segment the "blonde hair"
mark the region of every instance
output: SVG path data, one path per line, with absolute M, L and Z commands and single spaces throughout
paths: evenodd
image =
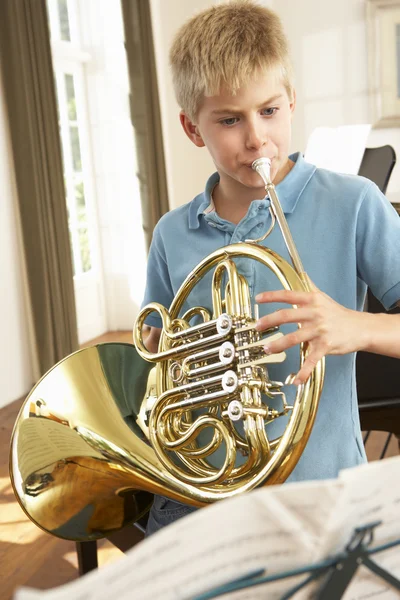
M 182 26 L 176 35 L 170 50 L 170 62 L 175 93 L 179 105 L 192 121 L 195 121 L 203 97 L 218 94 L 224 85 L 233 96 L 242 85 L 248 83 L 260 70 L 277 68 L 281 70 L 283 83 L 290 99 L 293 93 L 293 77 L 287 42 L 280 19 L 272 10 L 261 6 L 250 0 L 235 0 L 228 3 L 217 5 L 199 13 Z

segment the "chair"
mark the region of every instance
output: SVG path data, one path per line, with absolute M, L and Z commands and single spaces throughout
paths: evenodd
M 399 359 L 363 352 L 358 352 L 356 362 L 356 379 L 361 426 L 363 431 L 369 432 L 373 430 L 389 432 L 381 457 L 384 457 L 391 435 L 395 435 L 400 442 L 400 361 Z M 367 311 L 373 313 L 387 312 L 381 304 L 373 295 L 369 289 L 367 295 Z M 400 314 L 400 307 L 389 312 Z M 366 443 L 369 436 L 368 432 L 364 442 Z
M 390 178 L 392 172 L 396 162 L 396 155 L 394 150 L 390 145 L 386 145 L 375 148 L 366 148 L 362 160 L 359 170 L 358 175 L 366 177 L 375 183 L 385 195 Z
M 394 434 L 400 441 L 400 360 L 394 358 L 363 352 L 358 352 L 356 362 L 356 377 L 359 409 L 362 430 L 368 432 L 363 442 L 367 442 L 370 430 L 384 431 L 389 433 L 380 458 L 384 457 L 390 438 Z M 388 145 L 376 148 L 366 148 L 358 174 L 370 179 L 376 183 L 383 193 L 385 193 L 396 161 L 396 156 L 392 147 Z M 372 313 L 383 313 L 387 312 L 380 302 L 373 295 L 368 288 L 365 310 Z M 389 313 L 400 313 L 400 308 L 396 308 Z
M 148 513 L 134 524 L 126 527 L 108 536 L 107 539 L 115 546 L 123 552 L 125 552 L 141 541 L 143 540 L 148 518 Z M 88 542 L 76 542 L 76 546 L 78 561 L 79 576 L 81 576 L 98 567 L 97 548 L 97 541 L 90 541 Z

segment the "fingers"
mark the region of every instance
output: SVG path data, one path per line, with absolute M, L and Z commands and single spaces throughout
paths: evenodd
M 326 342 L 327 334 L 325 323 L 327 308 L 327 296 L 317 288 L 313 282 L 309 280 L 311 291 L 306 292 L 302 291 L 284 290 L 269 291 L 258 294 L 255 299 L 257 303 L 284 303 L 293 305 L 295 307 L 281 309 L 260 318 L 256 325 L 256 330 L 262 331 L 288 323 L 296 323 L 304 325 L 294 332 L 288 334 L 269 344 L 266 338 L 264 350 L 267 354 L 276 354 L 302 343 L 309 342 L 308 353 L 301 368 L 298 372 L 293 383 L 298 386 L 305 383 L 309 378 L 318 362 L 329 352 L 330 345 L 330 338 Z
M 297 309 L 291 308 L 286 309 L 282 309 L 260 318 L 255 327 L 257 331 L 263 331 L 267 329 L 287 323 L 302 323 L 312 319 L 313 315 L 310 309 L 306 308 L 301 308 Z
M 325 354 L 316 350 L 310 353 L 307 357 L 303 365 L 297 374 L 293 384 L 298 386 L 304 383 L 308 380 L 315 368 L 318 363 L 323 357 Z
M 259 293 L 255 298 L 256 303 L 279 302 L 286 303 L 294 305 L 305 305 L 310 304 L 314 301 L 314 297 L 317 291 L 304 292 L 302 291 L 280 290 L 276 290 L 274 291 L 270 291 Z
M 314 339 L 316 335 L 314 331 L 308 328 L 299 329 L 294 332 L 288 334 L 275 341 L 270 344 L 268 342 L 268 338 L 265 339 L 265 343 L 264 350 L 266 354 L 276 354 L 282 352 L 287 349 L 295 346 L 301 343 L 310 341 Z
M 264 347 L 265 354 L 277 354 L 301 343 L 306 342 L 312 342 L 317 337 L 315 332 L 309 328 L 304 328 L 286 335 L 270 344 L 268 344 L 268 339 L 266 339 L 266 344 Z M 301 368 L 297 374 L 293 383 L 293 384 L 297 386 L 305 383 L 311 375 L 317 364 L 325 355 L 325 353 L 322 348 L 315 347 L 317 348 L 309 348 L 309 352 Z

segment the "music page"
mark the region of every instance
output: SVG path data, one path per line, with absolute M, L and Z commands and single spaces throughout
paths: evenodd
M 339 478 L 343 485 L 341 495 L 327 525 L 324 543 L 321 548 L 321 554 L 318 558 L 335 555 L 346 547 L 352 536 L 355 528 L 359 528 L 371 523 L 381 523 L 373 531 L 373 538 L 368 546 L 371 550 L 400 539 L 400 456 L 381 460 L 342 471 Z M 361 564 L 356 575 L 343 597 L 344 600 L 391 600 L 400 599 L 400 593 Z M 400 545 L 375 554 L 371 553 L 368 557 L 400 581 Z
M 390 539 L 400 538 L 400 521 L 394 517 L 400 501 L 400 456 L 343 472 L 338 479 L 315 482 L 302 482 L 260 489 L 243 496 L 221 502 L 202 509 L 166 528 L 138 545 L 118 561 L 71 583 L 50 591 L 21 590 L 15 595 L 16 600 L 108 600 L 111 595 L 119 600 L 130 600 L 133 594 L 142 600 L 191 600 L 216 587 L 261 569 L 268 576 L 309 566 L 342 550 L 351 537 L 355 526 L 363 525 L 372 520 L 383 520 L 376 532 L 376 543 L 380 544 Z M 392 600 L 400 596 L 384 582 L 361 566 L 357 577 L 346 591 L 345 600 L 366 599 Z M 304 574 L 226 594 L 221 598 L 238 600 L 277 599 L 308 577 Z M 380 553 L 378 563 L 399 576 L 399 548 Z M 312 599 L 320 581 L 299 591 L 292 597 L 296 600 Z

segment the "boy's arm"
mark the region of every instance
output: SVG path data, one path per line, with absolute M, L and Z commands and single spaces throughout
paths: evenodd
M 299 329 L 264 347 L 266 354 L 279 353 L 302 342 L 308 342 L 308 355 L 294 382 L 297 385 L 305 382 L 308 378 L 319 360 L 326 355 L 340 355 L 363 350 L 400 359 L 400 314 L 376 314 L 355 311 L 342 306 L 314 286 L 314 290 L 310 292 L 298 292 L 285 290 L 265 292 L 256 296 L 256 302 L 282 302 L 298 306 L 280 310 L 263 317 L 258 322 L 257 329 L 261 331 L 288 323 L 300 323 Z
M 365 326 L 364 345 L 359 349 L 369 352 L 390 356 L 396 358 L 400 358 L 400 314 L 384 314 L 360 313 L 364 320 Z M 400 301 L 395 305 L 400 307 Z
M 149 351 L 153 353 L 157 353 L 158 349 L 159 341 L 161 334 L 162 329 L 161 328 L 151 327 L 149 333 L 144 341 L 144 343 L 146 347 Z
M 141 310 L 150 303 L 155 302 L 159 303 L 165 307 L 169 307 L 174 298 L 174 293 L 170 276 L 170 270 L 163 233 L 165 229 L 164 220 L 168 215 L 167 213 L 159 222 L 156 226 L 153 232 L 152 242 L 150 246 L 147 265 L 147 275 L 145 292 L 141 305 Z M 142 334 L 144 344 L 148 350 L 153 353 L 157 352 L 162 329 L 162 320 L 156 312 L 153 312 L 146 317 Z

